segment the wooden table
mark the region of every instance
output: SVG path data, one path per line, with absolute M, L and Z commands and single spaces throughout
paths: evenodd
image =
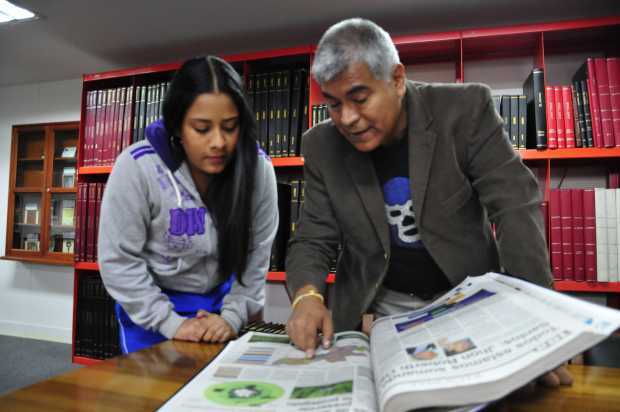
M 155 410 L 220 351 L 223 346 L 218 344 L 201 344 L 173 341 L 168 341 L 143 351 L 111 359 L 99 364 L 75 370 L 0 397 L 0 411 L 107 411 L 122 412 Z M 573 386 L 550 389 L 537 387 L 534 391 L 526 396 L 511 397 L 494 406 L 492 410 L 511 411 L 620 411 L 620 369 L 568 365 L 575 381 Z

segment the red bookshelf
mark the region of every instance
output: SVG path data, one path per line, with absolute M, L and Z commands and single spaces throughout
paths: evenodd
M 76 262 L 74 266 L 76 270 L 78 270 L 99 271 L 99 268 L 98 263 L 94 262 Z
M 95 359 L 86 357 L 78 356 L 74 356 L 72 360 L 73 363 L 82 365 L 87 366 L 94 365 L 103 362 L 103 360 L 101 359 Z
M 559 159 L 593 159 L 616 158 L 620 158 L 620 147 L 616 147 L 614 148 L 581 148 L 561 149 L 549 150 L 551 149 L 541 150 L 530 149 L 522 150 L 518 150 L 518 152 L 524 160 L 536 160 Z
M 303 166 L 304 162 L 304 161 L 303 157 L 281 157 L 277 158 L 271 158 L 273 166 L 277 168 L 280 167 L 294 167 Z
M 620 293 L 620 282 L 580 282 L 564 280 L 562 281 L 555 281 L 555 290 L 559 291 L 568 292 L 590 292 L 613 293 Z
M 548 82 L 548 63 L 554 56 L 579 52 L 591 53 L 595 55 L 620 55 L 620 15 L 600 18 L 572 20 L 479 29 L 473 28 L 469 29 L 395 36 L 394 42 L 405 65 L 412 65 L 433 63 L 446 64 L 453 72 L 449 73 L 452 81 L 458 82 L 472 81 L 468 64 L 472 62 L 500 62 L 504 59 L 525 57 L 531 60 L 532 67 L 543 67 Z M 612 164 L 620 159 L 620 147 L 603 149 L 589 148 L 546 150 L 519 150 L 519 154 L 538 176 L 545 199 L 548 199 L 556 169 L 577 168 L 585 164 Z M 82 120 L 79 133 L 78 154 L 83 162 L 87 95 L 90 91 L 130 86 L 135 91 L 138 86 L 170 79 L 174 71 L 180 66 L 181 62 L 170 63 L 90 74 L 84 75 L 81 111 Z M 285 67 L 308 68 L 312 62 L 315 45 L 301 46 L 226 55 L 222 57 L 231 63 L 248 80 L 253 75 L 268 69 L 281 70 Z M 620 294 L 620 283 L 595 283 L 558 281 L 555 288 L 560 291 L 593 292 Z M 80 161 L 78 172 L 78 182 L 103 182 L 112 170 L 111 166 L 84 166 Z M 272 157 L 272 162 L 278 174 L 287 175 L 299 174 L 304 163 L 302 157 Z M 76 262 L 75 267 L 75 295 L 77 295 L 78 282 L 81 276 L 90 276 L 99 269 L 96 262 Z M 308 109 L 325 102 L 317 83 L 310 79 Z M 267 281 L 281 283 L 287 281 L 285 272 L 268 272 Z M 87 357 L 75 356 L 73 361 L 84 364 L 96 362 Z M 325 281 L 332 284 L 336 277 L 330 273 Z M 77 319 L 74 313 L 74 332 Z M 74 312 L 78 303 L 74 299 Z M 134 109 L 134 101 L 128 108 Z
M 106 175 L 110 173 L 111 173 L 112 167 L 113 166 L 82 166 L 81 168 L 80 166 L 78 173 L 82 175 Z
M 281 283 L 285 283 L 286 281 L 286 273 L 281 271 L 276 271 L 278 272 L 268 272 L 267 277 L 267 281 Z M 325 281 L 326 283 L 331 284 L 335 282 L 335 274 L 331 273 L 329 273 L 326 278 Z

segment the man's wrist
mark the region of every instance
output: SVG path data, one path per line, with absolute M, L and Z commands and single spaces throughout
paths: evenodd
M 320 300 L 321 303 L 324 304 L 324 298 L 322 294 L 318 290 L 315 286 L 311 285 L 306 285 L 297 291 L 294 298 L 292 302 L 292 309 L 294 310 L 295 308 L 301 301 L 311 297 Z

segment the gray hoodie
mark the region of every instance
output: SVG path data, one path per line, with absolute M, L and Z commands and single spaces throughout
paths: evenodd
M 196 188 L 186 162 L 180 163 L 174 161 L 167 143 L 168 136 L 162 123 L 158 121 L 147 127 L 147 140 L 136 142 L 120 154 L 109 177 L 101 206 L 98 245 L 98 257 L 101 275 L 107 291 L 125 310 L 134 323 L 146 329 L 157 331 L 171 339 L 185 318 L 176 313 L 172 304 L 160 288 L 184 292 L 206 293 L 228 278 L 218 272 L 217 233 L 211 217 Z M 265 296 L 264 289 L 272 243 L 278 226 L 277 190 L 274 170 L 269 159 L 259 149 L 253 198 L 253 229 L 246 271 L 243 275 L 244 287 L 234 280 L 230 293 L 224 297 L 221 315 L 237 332 L 255 314 L 263 308 Z

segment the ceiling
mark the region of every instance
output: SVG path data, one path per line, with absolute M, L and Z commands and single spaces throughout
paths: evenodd
M 0 25 L 0 86 L 77 78 L 86 73 L 177 61 L 195 55 L 210 53 L 227 54 L 316 43 L 324 30 L 331 24 L 343 18 L 358 16 L 372 19 L 394 35 L 533 22 L 543 22 L 588 17 L 620 15 L 620 0 L 368 0 L 348 1 L 322 0 L 306 1 L 284 0 L 181 0 L 173 1 L 151 0 L 115 0 L 99 1 L 77 0 L 14 0 L 15 3 L 38 13 L 41 17 L 34 21 Z

